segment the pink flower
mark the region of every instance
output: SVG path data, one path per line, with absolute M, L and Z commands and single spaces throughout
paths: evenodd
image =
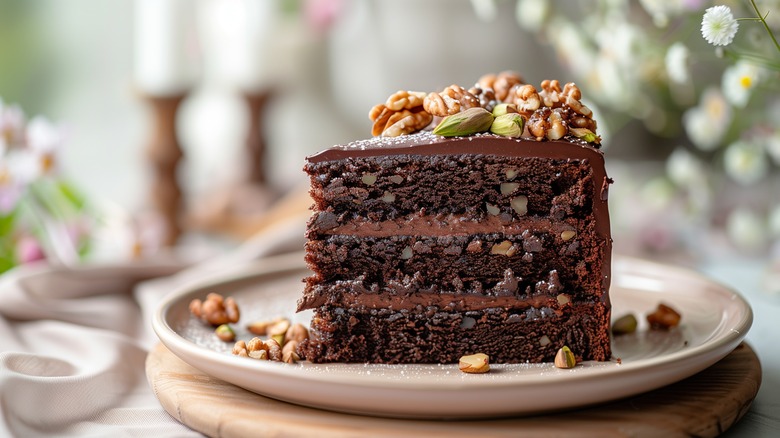
M 30 236 L 24 236 L 17 242 L 16 251 L 18 261 L 22 264 L 26 264 L 46 259 L 45 254 L 41 246 L 35 238 Z
M 3 102 L 0 98 L 0 157 L 9 149 L 16 146 L 20 146 L 24 140 L 24 136 L 25 118 L 23 112 L 19 106 L 15 105 L 7 106 Z
M 331 26 L 338 16 L 343 8 L 343 0 L 307 0 L 304 5 L 304 13 L 307 21 L 317 32 L 322 33 L 326 32 Z

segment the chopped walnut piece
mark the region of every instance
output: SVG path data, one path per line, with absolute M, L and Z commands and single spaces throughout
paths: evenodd
M 285 346 L 290 342 L 294 342 L 299 343 L 304 340 L 309 338 L 309 334 L 308 330 L 304 325 L 299 323 L 295 323 L 288 328 L 284 336 Z
M 247 345 L 245 341 L 241 340 L 240 340 L 235 343 L 235 344 L 232 350 L 232 354 L 244 357 L 248 357 Z
M 552 140 L 560 139 L 568 133 L 568 119 L 566 111 L 561 108 L 550 109 L 549 107 L 543 107 L 533 112 L 527 124 L 529 132 L 539 140 L 545 139 Z
M 675 310 L 673 308 L 662 303 L 659 303 L 657 308 L 654 312 L 647 315 L 646 318 L 652 330 L 668 330 L 679 325 L 682 316 Z
M 281 361 L 281 347 L 274 340 L 264 341 L 258 337 L 253 337 L 247 344 L 243 341 L 238 341 L 233 348 L 232 354 L 259 360 L 272 360 Z
M 420 92 L 399 90 L 399 91 L 390 96 L 385 103 L 385 107 L 393 111 L 399 111 L 403 109 L 408 109 L 410 110 L 423 105 L 423 101 L 426 95 L 426 92 Z
M 457 85 L 453 84 L 442 91 L 438 93 L 434 92 L 430 93 L 425 97 L 423 105 L 425 111 L 435 116 L 444 117 L 455 114 L 467 109 L 480 106 L 479 100 L 472 93 Z
M 558 108 L 563 104 L 562 91 L 560 84 L 558 80 L 544 80 L 541 84 L 541 90 L 538 92 L 544 106 L 551 108 Z
M 493 90 L 489 88 L 484 89 L 477 86 L 474 86 L 467 91 L 476 97 L 477 97 L 480 106 L 488 111 L 492 112 L 495 106 L 501 102 L 501 101 L 497 99 Z
M 508 96 L 507 101 L 515 104 L 519 113 L 528 117 L 536 110 L 540 108 L 541 104 L 541 99 L 535 87 L 529 84 L 519 84 L 512 88 Z
M 595 134 L 597 125 L 595 121 L 592 117 L 592 110 L 586 106 L 581 101 L 582 95 L 580 90 L 575 84 L 570 82 L 564 85 L 561 95 L 564 102 L 564 107 L 570 109 L 568 123 L 571 128 L 586 129 Z
M 561 95 L 564 99 L 564 103 L 576 113 L 589 118 L 592 114 L 592 111 L 586 106 L 581 103 L 582 94 L 579 88 L 572 82 L 571 82 L 564 85 Z
M 381 134 L 384 137 L 394 137 L 402 135 L 409 134 L 422 130 L 430 124 L 433 118 L 430 114 L 424 111 L 412 112 L 407 109 L 393 115 L 387 122 L 386 126 Z
M 240 319 L 240 314 L 236 301 L 231 297 L 225 298 L 216 293 L 209 293 L 205 301 L 196 298 L 190 302 L 189 309 L 194 316 L 213 326 L 217 326 L 229 323 L 235 323 Z
M 264 342 L 268 348 L 268 356 L 270 360 L 275 361 L 282 361 L 282 348 L 280 344 L 274 339 L 270 339 Z
M 374 122 L 372 129 L 372 135 L 395 136 L 412 133 L 424 129 L 432 120 L 432 116 L 423 110 L 424 92 L 417 92 L 400 90 L 389 97 L 384 104 L 375 105 L 369 112 L 369 119 Z
M 493 90 L 497 99 L 501 101 L 506 101 L 510 89 L 516 85 L 524 82 L 521 76 L 514 72 L 510 71 L 505 71 L 498 74 L 488 74 L 484 75 L 478 80 L 476 85 L 481 88 L 485 89 L 489 88 Z

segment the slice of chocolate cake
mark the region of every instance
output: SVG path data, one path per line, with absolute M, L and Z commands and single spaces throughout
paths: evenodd
M 311 362 L 453 363 L 465 354 L 486 353 L 494 363 L 552 361 L 558 349 L 566 344 L 582 360 L 608 360 L 611 354 L 609 332 L 610 306 L 608 297 L 611 247 L 607 201 L 609 179 L 605 172 L 603 154 L 597 147 L 573 136 L 569 130 L 559 139 L 540 141 L 526 130 L 530 138 L 509 138 L 488 133 L 447 138 L 427 131 L 396 137 L 381 137 L 337 146 L 310 157 L 304 169 L 310 176 L 314 212 L 307 229 L 306 260 L 312 270 L 298 309 L 314 309 L 310 338 L 299 350 Z

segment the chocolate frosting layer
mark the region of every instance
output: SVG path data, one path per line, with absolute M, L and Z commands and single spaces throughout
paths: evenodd
M 425 131 L 416 134 L 396 137 L 377 137 L 335 146 L 306 158 L 311 163 L 316 163 L 362 157 L 397 155 L 423 156 L 468 154 L 513 157 L 535 157 L 557 159 L 571 159 L 586 160 L 591 165 L 593 173 L 593 212 L 596 223 L 596 232 L 600 240 L 604 241 L 603 256 L 602 286 L 606 296 L 610 284 L 612 243 L 607 202 L 609 185 L 613 182 L 606 174 L 603 152 L 576 138 L 568 138 L 558 141 L 537 141 L 521 138 L 515 139 L 489 134 L 481 134 L 465 137 L 444 138 Z
M 432 134 L 429 130 L 414 134 L 395 137 L 375 137 L 352 142 L 344 145 L 337 145 L 308 157 L 307 161 L 315 163 L 345 159 L 344 158 L 389 155 L 445 155 L 468 154 L 484 154 L 502 156 L 555 158 L 561 159 L 574 158 L 595 158 L 603 163 L 603 152 L 585 142 L 572 137 L 557 141 L 538 141 L 522 138 L 509 138 L 491 134 L 480 134 L 464 137 L 444 137 Z

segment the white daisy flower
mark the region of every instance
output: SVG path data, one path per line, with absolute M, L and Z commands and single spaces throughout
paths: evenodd
M 761 70 L 757 65 L 743 61 L 739 61 L 734 65 L 727 68 L 724 72 L 722 78 L 722 87 L 725 98 L 733 105 L 739 108 L 744 108 L 747 104 L 755 85 L 759 82 Z
M 0 98 L 0 156 L 12 147 L 21 145 L 24 139 L 24 130 L 25 120 L 24 113 L 18 105 L 6 105 Z
M 690 73 L 688 64 L 690 56 L 690 51 L 682 42 L 676 42 L 670 46 L 666 53 L 665 60 L 665 65 L 668 76 L 674 83 L 683 84 L 690 82 Z
M 530 31 L 538 31 L 544 23 L 549 13 L 549 4 L 547 0 L 518 0 L 515 11 L 517 23 L 523 28 Z
M 719 5 L 711 7 L 706 10 L 702 20 L 701 31 L 703 38 L 709 43 L 716 46 L 725 46 L 731 43 L 738 30 L 738 23 L 728 6 Z
M 683 125 L 688 136 L 695 146 L 702 150 L 709 151 L 716 149 L 726 132 L 732 120 L 732 111 L 722 94 L 717 88 L 710 88 L 703 92 L 699 105 L 688 110 L 683 116 Z
M 64 138 L 62 130 L 53 124 L 47 119 L 41 116 L 37 116 L 28 122 L 26 135 L 29 150 L 37 156 L 42 173 L 47 173 L 51 171 L 56 164 L 56 157 L 58 150 L 63 142 Z
M 670 155 L 666 162 L 666 173 L 673 182 L 679 186 L 684 187 L 688 187 L 703 181 L 705 177 L 705 169 L 703 163 L 692 154 L 682 147 L 679 147 Z
M 753 211 L 746 208 L 741 207 L 732 211 L 727 218 L 726 227 L 726 231 L 728 236 L 733 243 L 739 247 L 748 250 L 756 250 L 765 245 L 768 240 L 767 235 L 766 223 L 760 216 Z
M 728 146 L 724 154 L 724 169 L 729 176 L 740 184 L 749 185 L 754 183 L 765 177 L 769 170 L 769 164 L 763 149 L 756 144 L 740 140 Z
M 772 134 L 766 137 L 765 142 L 765 148 L 775 164 L 780 165 L 780 129 Z

